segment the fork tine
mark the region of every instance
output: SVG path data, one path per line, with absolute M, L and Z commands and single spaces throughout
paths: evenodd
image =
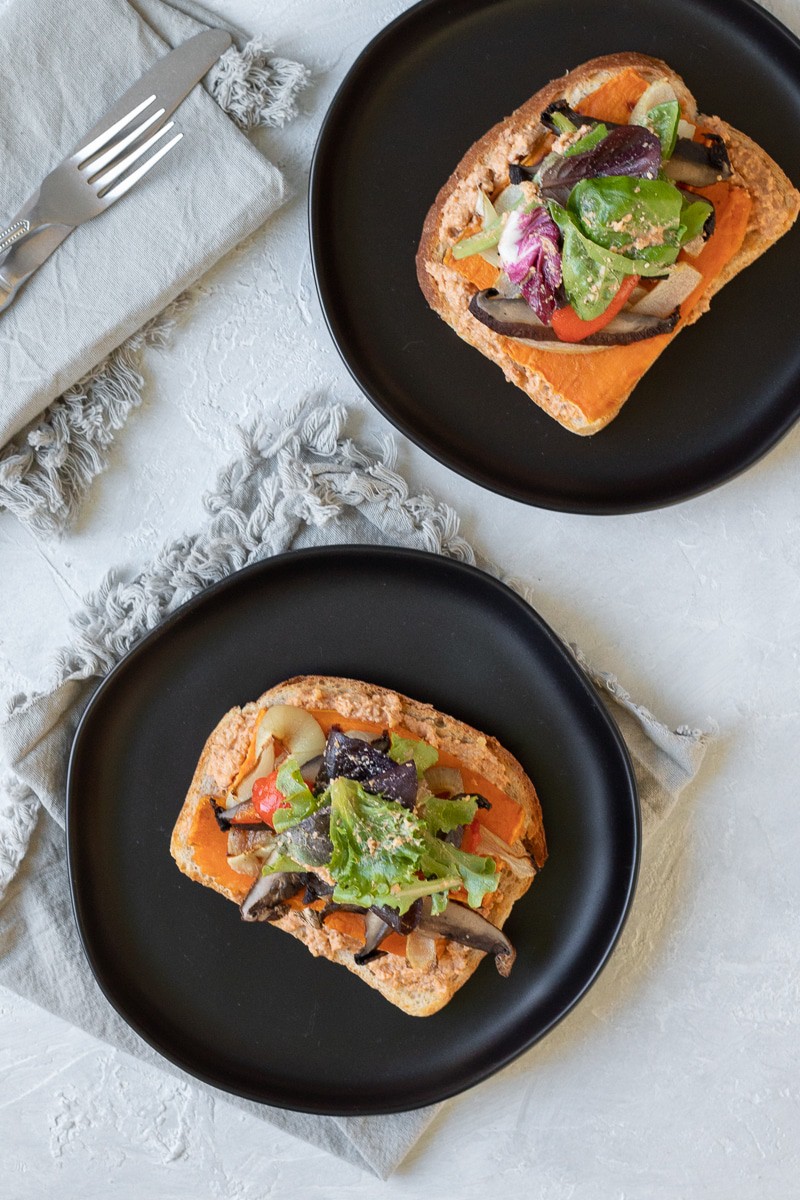
M 97 176 L 103 169 L 113 162 L 130 145 L 134 142 L 149 128 L 164 115 L 166 109 L 160 108 L 139 125 L 118 141 L 114 141 L 109 148 L 90 163 L 87 169 L 87 178 L 91 180 Z
M 103 133 L 78 151 L 74 157 L 79 165 L 103 148 L 123 129 L 137 116 L 153 103 L 156 99 L 155 93 L 135 107 L 125 116 L 115 123 Z
M 178 132 L 169 142 L 164 145 L 149 159 L 144 162 L 133 172 L 105 194 L 102 198 L 105 202 L 115 201 L 123 195 L 132 187 L 162 158 L 182 139 L 183 134 Z M 162 136 L 160 132 L 156 137 Z M 150 142 L 158 139 L 154 138 Z
M 96 192 L 100 193 L 126 172 L 130 166 L 140 158 L 161 138 L 173 128 L 174 122 L 169 121 L 140 145 L 136 146 L 132 151 L 101 174 L 92 180 L 92 186 Z

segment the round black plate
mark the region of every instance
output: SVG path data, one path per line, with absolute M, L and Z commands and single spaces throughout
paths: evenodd
M 503 378 L 501 370 L 457 337 L 428 307 L 416 281 L 414 259 L 426 211 L 463 154 L 475 140 L 551 79 L 599 54 L 633 49 L 664 59 L 685 78 L 704 112 L 717 113 L 751 136 L 800 182 L 800 41 L 750 0 L 531 0 L 427 0 L 400 17 L 369 45 L 344 80 L 322 127 L 311 174 L 310 231 L 317 286 L 331 334 L 354 378 L 380 411 L 428 453 L 471 480 L 517 500 L 567 512 L 622 513 L 662 506 L 713 488 L 750 465 L 781 437 L 800 415 L 800 348 L 792 299 L 800 271 L 800 235 L 796 229 L 715 297 L 710 314 L 680 335 L 645 376 L 617 419 L 593 438 L 581 438 L 564 430 Z
M 479 1081 L 521 1053 L 563 1017 L 592 983 L 617 939 L 633 894 L 639 854 L 639 806 L 627 752 L 604 707 L 558 639 L 532 610 L 506 587 L 473 568 L 421 553 L 353 547 L 292 553 L 247 569 L 193 601 L 137 646 L 100 686 L 77 732 L 70 763 L 67 808 L 69 864 L 75 914 L 89 961 L 106 996 L 130 1025 L 166 1057 L 201 1079 L 241 1096 L 288 1108 L 339 1115 L 397 1111 L 436 1102 Z M 303 945 L 274 927 L 242 923 L 235 905 L 182 875 L 169 856 L 169 837 L 205 739 L 224 712 L 297 673 L 332 673 L 374 681 L 430 702 L 499 738 L 520 759 L 540 790 L 551 858 L 507 923 L 519 957 L 507 981 L 486 961 L 443 1011 L 425 1020 L 406 1016 L 342 967 L 312 957 Z

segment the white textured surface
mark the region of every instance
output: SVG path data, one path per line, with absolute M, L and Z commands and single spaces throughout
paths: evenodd
M 181 1086 L 3 992 L 0 996 L 0 1192 L 10 1200 L 56 1196 L 119 1200 L 148 1195 L 252 1199 L 270 1196 L 416 1197 L 433 1186 L 441 1200 L 513 1193 L 551 1200 L 621 1200 L 625 1197 L 749 1200 L 759 1194 L 782 1200 L 797 1196 L 800 1173 L 800 987 L 798 965 L 800 826 L 798 819 L 800 509 L 796 498 L 800 427 L 750 473 L 706 497 L 653 514 L 600 520 L 536 511 L 480 491 L 403 441 L 400 464 L 415 488 L 432 490 L 462 511 L 466 534 L 506 568 L 535 584 L 541 614 L 670 723 L 719 724 L 720 734 L 694 791 L 651 852 L 632 917 L 610 966 L 580 1008 L 538 1047 L 500 1075 L 447 1106 L 405 1166 L 386 1184 Z M 218 6 L 246 27 L 266 29 L 279 52 L 307 61 L 318 79 L 298 122 L 264 136 L 264 145 L 286 172 L 299 197 L 204 281 L 203 293 L 169 349 L 150 354 L 148 399 L 118 439 L 110 470 L 98 483 L 75 532 L 43 550 L 9 517 L 0 515 L 0 678 L 2 693 L 45 680 L 49 655 L 67 636 L 67 616 L 110 564 L 140 564 L 163 537 L 197 525 L 200 496 L 232 448 L 231 424 L 262 405 L 283 405 L 308 388 L 335 395 L 358 410 L 362 429 L 383 433 L 386 424 L 358 394 L 329 339 L 316 300 L 307 246 L 304 204 L 305 175 L 321 117 L 347 67 L 373 34 L 407 5 L 389 0 L 229 0 Z M 770 6 L 800 30 L 798 0 Z M 654 898 L 648 880 L 667 874 L 670 886 Z

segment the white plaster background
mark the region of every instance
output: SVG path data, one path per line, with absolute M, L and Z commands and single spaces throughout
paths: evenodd
M 800 1192 L 800 984 L 798 974 L 800 824 L 798 820 L 800 516 L 797 488 L 799 427 L 752 471 L 708 496 L 657 513 L 600 520 L 538 511 L 486 493 L 439 466 L 398 435 L 401 467 L 415 489 L 431 490 L 460 509 L 467 536 L 510 571 L 533 582 L 542 615 L 669 722 L 720 727 L 698 784 L 649 850 L 633 915 L 608 969 L 582 1005 L 549 1038 L 500 1075 L 447 1105 L 400 1171 L 386 1184 L 143 1066 L 12 996 L 0 992 L 0 1195 L 9 1199 L 175 1197 L 411 1198 L 433 1191 L 440 1200 L 514 1194 L 561 1200 L 681 1197 L 691 1200 L 788 1200 Z M 362 433 L 386 432 L 386 424 L 357 392 L 328 336 L 317 302 L 309 258 L 304 197 L 307 170 L 321 117 L 346 69 L 373 34 L 407 6 L 402 0 L 221 0 L 218 8 L 247 28 L 267 30 L 278 51 L 309 63 L 317 80 L 296 123 L 263 139 L 298 195 L 271 223 L 204 279 L 201 296 L 167 350 L 149 352 L 147 399 L 117 440 L 111 464 L 71 536 L 43 548 L 6 514 L 0 515 L 0 682 L 2 694 L 46 680 L 49 657 L 67 635 L 67 618 L 110 565 L 140 565 L 163 538 L 198 524 L 201 495 L 233 449 L 232 424 L 265 404 L 280 406 L 312 388 L 340 398 L 354 409 Z M 800 32 L 800 2 L 774 0 L 773 10 Z

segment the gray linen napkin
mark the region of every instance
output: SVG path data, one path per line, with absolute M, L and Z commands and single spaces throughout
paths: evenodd
M 47 525 L 69 514 L 71 497 L 100 470 L 102 453 L 139 395 L 135 358 L 140 346 L 162 338 L 176 311 L 159 318 L 165 308 L 227 252 L 266 221 L 287 198 L 282 174 L 239 131 L 263 123 L 278 124 L 293 114 L 297 91 L 307 83 L 308 73 L 300 65 L 271 57 L 259 40 L 228 51 L 205 79 L 208 89 L 196 87 L 173 118 L 185 137 L 168 158 L 118 204 L 78 229 L 58 248 L 0 319 L 0 449 L 24 429 L 26 434 L 0 456 L 0 504 Z M 164 0 L 83 0 L 66 14 L 62 0 L 13 0 L 0 19 L 0 44 L 5 65 L 0 100 L 0 228 L 12 217 L 45 175 L 138 77 L 173 47 L 218 21 L 189 0 L 176 6 Z M 52 401 L 72 389 L 44 421 L 27 428 Z M 107 357 L 135 334 L 139 337 L 109 363 Z
M 447 555 L 501 575 L 460 536 L 456 513 L 425 495 L 410 495 L 403 478 L 394 471 L 394 444 L 387 440 L 377 454 L 342 436 L 346 414 L 342 407 L 309 403 L 277 424 L 264 422 L 241 433 L 241 456 L 221 475 L 215 492 L 206 498 L 206 527 L 164 547 L 144 572 L 129 581 L 110 575 L 76 618 L 73 643 L 59 655 L 51 688 L 46 694 L 16 698 L 0 731 L 0 755 L 11 769 L 0 808 L 0 984 L 99 1037 L 183 1079 L 188 1078 L 143 1043 L 103 998 L 83 957 L 70 909 L 64 846 L 64 798 L 67 755 L 77 722 L 100 679 L 145 632 L 192 596 L 233 571 L 273 554 L 306 546 L 349 543 L 395 544 Z M 682 728 L 673 733 L 633 701 L 613 676 L 594 670 L 579 657 L 620 726 L 633 757 L 642 805 L 645 836 L 668 815 L 682 789 L 695 776 L 705 752 L 706 734 Z M 436 1108 L 383 1117 L 333 1118 L 286 1112 L 225 1096 L 231 1104 L 386 1178 L 405 1156 L 435 1114 Z

